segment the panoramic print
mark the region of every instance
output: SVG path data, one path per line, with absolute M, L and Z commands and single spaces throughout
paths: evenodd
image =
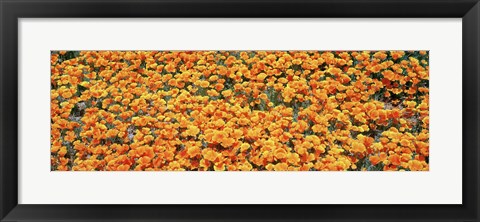
M 429 51 L 51 51 L 51 144 L 50 155 L 52 171 L 429 171 Z

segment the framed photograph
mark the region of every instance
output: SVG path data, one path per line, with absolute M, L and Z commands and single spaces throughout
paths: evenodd
M 194 1 L 182 0 L 110 1 L 64 0 L 13 1 L 3 0 L 0 4 L 1 17 L 0 134 L 0 221 L 389 221 L 479 221 L 479 130 L 479 46 L 480 6 L 477 0 L 353 1 L 348 0 Z

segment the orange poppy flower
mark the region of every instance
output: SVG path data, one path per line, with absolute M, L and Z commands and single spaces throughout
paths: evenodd
M 380 157 L 376 156 L 370 156 L 369 159 L 371 163 L 371 164 L 375 166 L 376 165 L 381 161 Z

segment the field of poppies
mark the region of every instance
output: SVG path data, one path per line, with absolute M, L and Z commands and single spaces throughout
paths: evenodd
M 131 171 L 135 170 L 164 171 L 420 171 L 429 171 L 429 51 L 51 51 L 51 171 Z

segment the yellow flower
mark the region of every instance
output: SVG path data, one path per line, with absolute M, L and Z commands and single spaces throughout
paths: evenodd
M 189 136 L 196 136 L 200 131 L 200 130 L 197 126 L 191 125 L 190 125 L 186 131 L 186 135 Z
M 265 73 L 261 73 L 257 75 L 257 80 L 259 81 L 263 81 L 267 76 Z
M 250 148 L 250 144 L 246 143 L 242 143 L 242 145 L 240 147 L 240 151 L 243 152 L 249 149 Z

